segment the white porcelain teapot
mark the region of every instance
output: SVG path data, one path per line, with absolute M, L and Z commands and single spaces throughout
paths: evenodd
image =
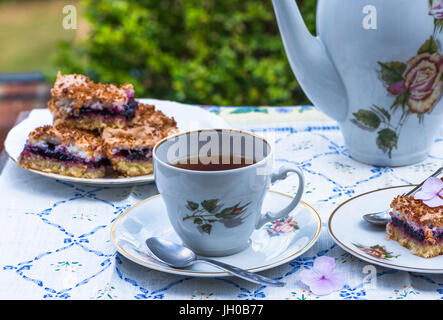
M 317 6 L 317 37 L 312 36 L 307 29 L 300 14 L 295 0 L 272 0 L 284 45 L 291 67 L 305 93 L 320 110 L 338 122 L 351 157 L 369 164 L 381 166 L 401 166 L 425 160 L 438 131 L 442 129 L 443 115 L 442 97 L 443 79 L 443 0 L 319 0 Z

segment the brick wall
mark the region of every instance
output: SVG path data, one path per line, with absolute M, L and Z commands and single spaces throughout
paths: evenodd
M 36 81 L 37 82 L 17 83 L 0 83 L 0 153 L 3 148 L 3 143 L 9 130 L 13 127 L 20 112 L 24 111 L 28 111 L 34 108 L 41 108 L 46 107 L 46 104 L 49 98 L 49 91 L 50 87 L 44 82 Z

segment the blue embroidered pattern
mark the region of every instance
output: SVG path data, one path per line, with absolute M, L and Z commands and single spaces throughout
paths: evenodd
M 264 272 L 267 276 L 285 281 L 288 287 L 278 289 L 255 285 L 236 278 L 226 278 L 206 279 L 173 275 L 147 269 L 136 264 L 117 254 L 109 236 L 111 225 L 119 215 L 132 205 L 151 195 L 155 187 L 117 189 L 76 185 L 60 181 L 53 181 L 57 189 L 65 189 L 66 198 L 49 204 L 46 208 L 33 212 L 24 212 L 36 232 L 48 232 L 52 238 L 41 245 L 41 251 L 18 262 L 2 261 L 0 272 L 5 273 L 10 277 L 14 276 L 18 286 L 29 284 L 34 293 L 34 298 L 57 299 L 85 298 L 92 299 L 169 299 L 191 299 L 192 293 L 187 288 L 200 287 L 207 297 L 250 300 L 291 296 L 291 292 L 305 287 L 299 282 L 298 273 L 304 269 L 311 269 L 316 257 L 327 255 L 336 257 L 337 268 L 341 268 L 343 264 L 366 264 L 357 259 L 337 259 L 344 255 L 344 251 L 334 244 L 324 227 L 317 243 L 306 253 L 279 267 Z M 368 166 L 356 168 L 341 139 L 338 125 L 327 125 L 297 124 L 297 127 L 262 127 L 249 128 L 251 132 L 262 134 L 274 134 L 276 165 L 296 165 L 302 168 L 310 185 L 303 198 L 313 206 L 329 205 L 328 209 L 362 191 L 362 187 L 375 189 L 380 181 L 391 184 L 413 184 L 413 180 L 402 174 L 404 169 L 380 168 Z M 369 299 L 372 293 L 367 288 L 362 274 L 359 283 L 348 283 L 333 298 L 349 300 Z M 411 279 L 425 283 L 432 288 L 432 296 L 436 299 L 443 299 L 443 283 L 434 275 L 424 276 L 410 272 Z M 442 164 L 443 155 L 434 153 L 423 163 L 406 169 L 417 171 L 418 177 Z M 77 208 L 76 223 L 83 223 L 81 228 L 75 227 L 67 217 L 63 217 L 63 207 Z M 81 265 L 81 267 L 70 269 L 69 275 L 49 269 L 50 262 L 54 265 Z M 303 112 L 311 110 L 311 106 L 297 107 L 280 107 L 277 113 Z M 382 281 L 384 277 L 395 277 L 400 271 L 385 269 L 377 274 L 377 279 Z M 220 113 L 221 107 L 205 107 L 212 112 Z M 443 137 L 439 137 L 433 141 L 441 147 L 443 143 Z M 94 206 L 102 206 L 99 214 L 93 211 Z M 290 191 L 292 187 L 284 186 L 281 191 Z M 296 144 L 303 140 L 302 149 Z M 321 192 L 317 186 L 321 181 Z M 79 261 L 70 261 L 78 257 Z M 246 111 L 257 111 L 251 108 Z

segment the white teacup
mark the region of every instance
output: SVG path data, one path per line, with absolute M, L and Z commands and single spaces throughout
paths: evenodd
M 165 203 L 171 224 L 185 245 L 199 254 L 207 256 L 222 256 L 236 253 L 248 247 L 252 232 L 267 223 L 287 216 L 299 204 L 304 188 L 304 176 L 299 168 L 281 168 L 277 174 L 271 174 L 273 158 L 271 146 L 265 139 L 244 131 L 223 129 L 209 129 L 182 133 L 163 139 L 154 147 L 153 154 L 155 181 Z M 281 211 L 261 213 L 263 201 L 271 182 L 286 178 L 289 171 L 298 174 L 299 184 L 295 198 Z M 186 169 L 172 165 L 183 159 L 195 159 L 198 155 L 205 160 L 217 161 L 218 155 L 222 155 L 226 161 L 241 158 L 250 160 L 250 164 L 239 168 L 219 171 L 201 171 Z

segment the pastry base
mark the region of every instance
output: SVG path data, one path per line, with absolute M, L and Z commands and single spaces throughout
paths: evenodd
M 118 119 L 118 118 L 110 120 L 105 119 L 102 117 L 86 117 L 82 118 L 76 119 L 65 118 L 63 119 L 59 118 L 54 120 L 54 126 L 61 126 L 70 128 L 81 129 L 89 131 L 96 131 L 96 130 L 100 131 L 107 127 L 120 129 L 125 127 L 132 122 L 122 119 Z
M 20 158 L 18 165 L 25 168 L 30 169 L 51 173 L 80 178 L 89 178 L 87 179 L 104 178 L 106 170 L 104 166 L 99 168 L 92 168 L 85 164 L 67 163 L 60 161 L 45 158 L 35 154 L 29 155 L 29 154 L 25 156 Z
M 111 163 L 114 169 L 124 176 L 131 177 L 146 175 L 153 173 L 152 159 L 144 161 L 130 161 L 123 158 L 110 158 Z
M 387 234 L 388 238 L 398 242 L 402 246 L 407 248 L 415 255 L 426 258 L 436 257 L 443 253 L 443 241 L 437 242 L 436 244 L 430 245 L 423 241 L 416 240 L 407 234 L 399 227 L 395 226 L 391 223 L 388 223 L 387 228 Z

